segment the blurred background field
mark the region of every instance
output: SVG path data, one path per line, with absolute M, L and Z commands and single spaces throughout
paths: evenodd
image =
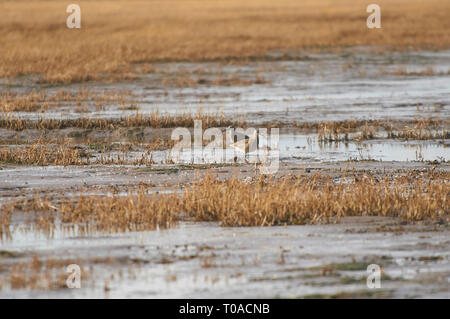
M 121 0 L 77 1 L 81 8 L 82 29 L 69 30 L 66 26 L 68 1 L 16 1 L 0 1 L 0 77 L 38 74 L 41 81 L 50 82 L 76 82 L 98 78 L 105 73 L 114 74 L 110 79 L 130 78 L 137 71 L 133 64 L 141 62 L 192 61 L 198 62 L 216 60 L 222 61 L 267 59 L 271 52 L 276 51 L 288 57 L 292 50 L 305 49 L 318 51 L 333 50 L 350 46 L 378 46 L 378 50 L 443 49 L 450 47 L 450 2 L 446 0 L 418 0 L 376 1 L 381 8 L 382 29 L 368 29 L 366 25 L 368 0 L 312 0 L 294 1 L 290 0 L 270 1 L 266 0 L 230 1 L 129 1 Z

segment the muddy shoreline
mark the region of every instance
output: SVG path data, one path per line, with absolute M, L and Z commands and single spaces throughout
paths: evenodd
M 172 127 L 140 127 L 117 122 L 119 118 L 153 115 L 155 111 L 172 116 L 182 114 L 223 114 L 223 121 L 244 121 L 249 126 L 280 126 L 279 168 L 274 178 L 311 178 L 316 175 L 338 182 L 345 176 L 361 182 L 368 177 L 381 181 L 388 177 L 394 180 L 409 178 L 412 187 L 417 183 L 429 184 L 439 174 L 444 195 L 448 191 L 450 167 L 449 132 L 450 104 L 448 92 L 450 81 L 450 52 L 374 52 L 358 50 L 351 52 L 309 53 L 299 60 L 255 61 L 231 64 L 215 63 L 160 63 L 135 80 L 109 83 L 91 82 L 58 86 L 33 83 L 23 79 L 13 83 L 1 82 L 0 91 L 8 93 L 2 102 L 3 112 L 2 119 L 13 116 L 30 122 L 19 129 L 0 128 L 0 146 L 4 160 L 0 164 L 0 205 L 37 198 L 50 200 L 50 213 L 54 212 L 53 202 L 85 194 L 111 196 L 112 192 L 125 196 L 143 187 L 150 194 L 169 194 L 181 192 L 188 186 L 210 174 L 223 181 L 236 177 L 243 182 L 252 182 L 260 173 L 258 163 L 234 162 L 173 163 L 169 158 Z M 442 218 L 412 222 L 390 217 L 366 216 L 340 218 L 340 223 L 262 227 L 223 227 L 217 222 L 196 222 L 183 220 L 173 228 L 131 232 L 77 234 L 78 223 L 72 232 L 57 228 L 50 236 L 27 227 L 20 209 L 13 214 L 13 237 L 0 241 L 0 297 L 63 298 L 67 297 L 126 298 L 449 298 L 450 262 L 448 208 L 442 207 Z M 82 289 L 66 289 L 66 266 L 75 263 L 82 267 Z M 382 267 L 382 289 L 370 290 L 366 286 L 367 268 L 372 263 Z M 33 123 L 43 117 L 71 123 L 55 130 L 52 122 L 44 127 Z M 99 128 L 77 128 L 79 119 L 99 119 Z M 57 154 L 64 164 L 58 165 L 45 160 Z M 133 161 L 143 155 L 151 156 L 151 164 Z M 94 164 L 100 156 L 111 156 L 108 164 Z M 379 131 L 366 125 L 382 121 Z M 66 161 L 66 154 L 73 155 L 78 161 Z M 386 130 L 391 123 L 396 127 L 392 132 Z M 321 132 L 318 123 L 328 123 Z M 191 124 L 192 116 L 183 122 Z M 24 149 L 30 154 L 21 156 Z

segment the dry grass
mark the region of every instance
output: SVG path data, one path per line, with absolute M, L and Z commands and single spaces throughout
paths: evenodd
M 37 196 L 33 198 L 28 198 L 21 200 L 16 200 L 7 204 L 3 206 L 3 211 L 8 212 L 11 216 L 13 211 L 31 212 L 31 214 L 24 214 L 24 224 L 30 225 L 32 224 L 34 229 L 47 234 L 52 235 L 54 230 L 55 220 L 55 214 L 53 213 L 56 208 L 52 204 L 47 197 L 39 197 Z M 5 237 L 11 239 L 11 232 Z M 5 228 L 9 228 L 10 224 L 5 224 Z
M 69 145 L 67 141 L 63 141 L 61 144 L 56 144 L 43 143 L 39 140 L 34 143 L 35 144 L 23 147 L 9 147 L 0 149 L 0 162 L 17 164 L 38 165 L 80 165 L 86 163 L 82 158 L 86 156 L 82 152 L 74 147 Z
M 176 223 L 178 216 L 175 205 L 171 205 L 171 195 L 165 195 L 162 197 L 155 195 L 149 195 L 141 188 L 136 196 L 131 195 L 123 197 L 119 196 L 106 197 L 86 196 L 80 196 L 77 200 L 76 204 L 72 202 L 62 204 L 59 209 L 63 223 L 72 223 L 78 225 L 78 231 L 85 233 L 98 232 L 120 232 L 129 231 L 152 230 L 159 228 L 163 229 L 171 226 Z
M 187 187 L 183 194 L 148 194 L 143 185 L 136 194 L 104 196 L 93 196 L 81 195 L 75 198 L 63 199 L 60 203 L 37 197 L 33 200 L 4 206 L 2 211 L 28 211 L 31 217 L 25 220 L 35 223 L 35 229 L 51 234 L 57 226 L 57 215 L 62 223 L 61 227 L 66 230 L 76 230 L 82 233 L 135 231 L 169 227 L 175 225 L 178 220 L 191 219 L 198 221 L 215 221 L 224 226 L 265 226 L 338 222 L 342 216 L 393 216 L 407 221 L 430 220 L 448 220 L 450 203 L 449 177 L 447 173 L 430 173 L 430 175 L 420 179 L 413 175 L 396 178 L 388 177 L 381 179 L 369 176 L 354 178 L 346 177 L 338 181 L 322 176 L 273 179 L 256 178 L 253 182 L 245 182 L 235 178 L 225 181 L 221 181 L 209 175 L 204 179 Z M 4 228 L 9 222 L 5 219 Z
M 425 69 L 418 71 L 408 71 L 405 67 L 401 67 L 396 69 L 391 72 L 383 72 L 380 74 L 385 74 L 401 76 L 433 76 L 450 75 L 450 71 L 444 72 L 439 72 L 434 70 L 433 67 L 428 67 Z
M 436 178 L 425 181 L 400 179 L 379 181 L 375 178 L 366 178 L 348 183 L 337 183 L 327 178 L 322 180 L 317 176 L 313 178 L 303 178 L 293 182 L 287 179 L 266 182 L 261 179 L 254 184 L 250 184 L 234 179 L 224 182 L 209 178 L 187 189 L 183 200 L 186 211 L 191 213 L 197 220 L 219 221 L 225 226 L 264 226 L 332 222 L 337 220 L 341 217 L 348 216 L 372 215 L 377 216 L 393 216 L 410 221 L 439 218 L 449 214 L 449 196 L 450 190 L 448 180 Z
M 356 141 L 367 140 L 376 138 L 376 133 L 381 125 L 380 121 L 373 121 L 369 124 L 370 123 L 366 121 L 363 125 L 356 126 L 354 121 L 348 122 L 331 122 L 323 123 L 319 124 L 317 131 L 319 143 L 329 143 L 354 140 Z M 357 134 L 349 136 L 352 132 Z
M 356 141 L 387 138 L 392 139 L 406 139 L 423 140 L 446 139 L 450 138 L 450 135 L 447 129 L 448 125 L 448 121 L 430 118 L 424 119 L 415 119 L 411 121 L 391 121 L 387 120 L 365 121 L 359 121 L 355 120 L 336 122 L 316 123 L 319 144 L 320 143 L 330 143 L 345 142 L 353 140 Z M 381 130 L 385 133 L 385 136 L 379 134 Z
M 89 138 L 83 139 L 82 144 L 72 144 L 65 138 L 60 139 L 48 138 L 44 135 L 35 140 L 15 140 L 16 146 L 13 140 L 7 140 L 0 149 L 0 162 L 21 165 L 84 165 L 97 164 L 120 165 L 151 165 L 155 164 L 152 151 L 171 149 L 175 143 L 172 139 L 160 137 L 150 138 L 145 144 L 142 136 L 138 134 L 132 143 L 107 143 L 103 142 L 95 143 Z M 294 124 L 295 128 L 300 127 L 317 128 L 318 138 L 319 143 L 334 143 L 375 139 L 405 139 L 426 140 L 449 139 L 448 121 L 429 118 L 410 121 L 359 121 L 355 120 L 336 122 Z M 193 126 L 194 119 L 202 119 L 203 127 L 218 126 L 223 127 L 232 124 L 243 127 L 245 123 L 228 120 L 223 116 L 204 115 L 200 112 L 196 115 L 174 116 L 160 115 L 156 112 L 148 116 L 137 114 L 131 117 L 119 119 L 101 119 L 82 118 L 78 120 L 65 119 L 59 120 L 44 119 L 40 120 L 23 120 L 18 117 L 9 116 L 0 121 L 0 127 L 17 130 L 31 129 L 46 130 L 62 129 L 73 126 L 86 130 L 95 129 L 104 130 L 110 133 L 115 129 L 150 126 L 157 127 Z M 165 163 L 172 163 L 167 157 Z M 80 137 L 74 140 L 80 142 Z M 204 146 L 209 142 L 204 140 Z
M 148 144 L 144 145 L 145 150 L 149 151 L 158 150 L 162 150 L 171 149 L 174 147 L 175 143 L 175 141 L 171 139 L 166 139 L 159 137 L 157 137 L 157 138 L 149 142 Z
M 344 0 L 337 2 L 329 0 L 279 1 L 259 0 L 239 1 L 235 0 L 221 1 L 128 1 L 122 0 L 78 1 L 82 9 L 82 28 L 78 30 L 67 29 L 65 24 L 67 3 L 47 0 L 34 1 L 2 1 L 0 5 L 2 34 L 0 49 L 0 77 L 13 77 L 21 75 L 37 75 L 37 80 L 48 82 L 70 82 L 104 78 L 111 79 L 135 78 L 136 72 L 135 63 L 166 61 L 200 61 L 267 58 L 267 54 L 272 50 L 280 50 L 286 54 L 292 49 L 309 49 L 336 48 L 355 45 L 372 45 L 404 49 L 415 48 L 448 48 L 450 44 L 448 15 L 450 4 L 447 0 L 399 0 L 395 1 L 381 0 L 377 2 L 382 7 L 382 30 L 371 30 L 366 27 L 368 1 L 359 0 Z
M 28 94 L 22 94 L 2 93 L 0 96 L 0 112 L 14 112 L 18 111 L 27 112 L 34 112 L 38 110 L 44 110 L 48 109 L 48 104 L 42 102 L 45 101 L 45 93 L 33 91 Z
M 36 259 L 31 263 L 18 263 L 10 270 L 9 286 L 11 290 L 22 289 L 27 289 L 31 290 L 42 289 L 59 289 L 67 287 L 66 283 L 67 275 L 64 268 L 56 269 L 52 269 L 44 265 L 37 265 L 37 263 L 42 263 Z
M 374 126 L 380 126 L 386 123 L 391 123 L 391 120 L 366 120 L 348 119 L 350 120 L 320 122 L 316 121 L 300 122 L 296 121 L 290 122 L 267 122 L 263 123 L 263 127 L 271 128 L 272 127 L 284 127 L 293 128 L 305 132 L 317 131 L 318 132 L 323 129 L 334 132 L 338 130 L 341 132 L 349 133 L 358 131 L 362 127 L 366 125 L 366 124 Z M 401 120 L 402 124 L 406 122 Z M 411 121 L 406 121 L 408 123 Z
M 115 154 L 101 152 L 100 157 L 93 161 L 89 160 L 85 163 L 88 164 L 115 165 L 131 165 L 138 166 L 143 165 L 150 166 L 156 163 L 153 159 L 153 154 L 149 152 L 145 153 L 140 156 L 136 156 L 132 159 L 127 151 L 120 151 Z M 166 164 L 174 164 L 170 162 L 166 159 Z
M 12 210 L 10 206 L 6 205 L 5 207 L 4 205 L 0 211 L 0 240 L 6 239 L 11 237 L 10 229 L 9 227 L 11 223 L 11 216 Z
M 66 267 L 71 264 L 76 264 L 80 265 L 83 260 L 44 258 L 40 259 L 38 256 L 34 256 L 31 260 L 18 262 L 8 266 L 8 276 L 0 276 L 0 288 L 5 290 L 9 289 L 14 290 L 20 289 L 35 290 L 54 290 L 67 288 L 66 281 L 68 277 L 68 273 L 66 271 Z M 85 279 L 89 278 L 88 273 L 82 266 L 81 269 L 81 278 Z
M 123 109 L 126 103 L 131 103 L 134 101 L 134 97 L 132 93 L 128 91 L 121 91 L 115 90 L 99 92 L 94 92 L 86 88 L 82 88 L 76 91 L 72 91 L 61 89 L 53 93 L 50 93 L 46 90 L 42 90 L 38 91 L 34 90 L 28 93 L 4 92 L 0 94 L 0 111 L 5 113 L 12 112 L 29 112 L 44 111 L 52 108 L 56 108 L 66 104 L 68 102 L 73 102 L 73 105 L 81 107 L 84 102 L 95 102 L 97 108 L 104 107 L 99 103 L 106 102 L 115 102 L 120 104 Z
M 113 192 L 113 196 L 95 196 L 83 195 L 54 203 L 48 198 L 35 197 L 16 201 L 2 207 L 2 211 L 11 215 L 11 211 L 19 211 L 28 213 L 25 217 L 25 224 L 30 225 L 32 229 L 52 235 L 58 223 L 64 231 L 76 230 L 80 234 L 103 232 L 118 232 L 162 229 L 173 226 L 178 220 L 179 199 L 174 195 L 149 195 L 144 188 L 140 187 L 136 193 L 125 196 L 118 195 Z M 4 219 L 4 229 L 8 226 L 9 219 Z M 58 221 L 55 217 L 58 212 Z
M 167 138 L 158 136 L 155 138 L 151 138 L 149 142 L 141 143 L 146 140 L 141 136 L 129 138 L 133 141 L 132 142 L 126 143 L 102 142 L 95 142 L 89 139 L 85 140 L 87 148 L 93 150 L 103 152 L 118 151 L 123 152 L 134 151 L 145 151 L 147 152 L 157 150 L 166 150 L 171 149 L 176 142 L 168 137 Z
M 396 130 L 391 126 L 386 128 L 388 133 L 388 138 L 399 138 L 408 140 L 410 139 L 419 140 L 442 139 L 450 139 L 450 132 L 445 128 L 439 129 L 435 129 L 440 125 L 429 119 L 424 120 L 418 120 L 415 124 L 411 125 L 406 125 L 400 129 Z
M 0 148 L 0 163 L 4 163 L 20 165 L 36 165 L 40 166 L 55 165 L 106 165 L 154 165 L 153 156 L 150 150 L 158 149 L 167 144 L 162 140 L 157 139 L 150 144 L 144 145 L 146 152 L 139 156 L 137 155 L 132 158 L 129 152 L 132 144 L 118 145 L 118 151 L 113 153 L 101 150 L 97 159 L 91 159 L 93 154 L 89 153 L 87 149 L 78 146 L 70 145 L 68 141 L 62 141 L 61 144 L 55 144 L 55 141 L 47 141 L 39 139 L 31 145 L 12 147 Z
M 139 264 L 140 260 L 132 257 L 128 258 L 99 257 L 81 258 L 59 258 L 48 256 L 39 256 L 35 255 L 29 258 L 24 254 L 18 261 L 10 258 L 3 268 L 0 268 L 0 291 L 17 290 L 17 289 L 28 290 L 49 290 L 68 289 L 66 280 L 70 277 L 66 270 L 69 265 L 75 264 L 80 266 L 81 273 L 82 287 L 85 287 L 90 284 L 94 284 L 93 279 L 98 279 L 94 274 L 94 265 L 105 265 L 109 266 L 114 265 L 127 266 Z M 113 272 L 109 277 L 110 281 L 115 278 Z M 119 270 L 119 277 L 122 278 L 122 270 Z
M 178 127 L 194 127 L 194 120 L 202 120 L 202 128 L 217 127 L 226 127 L 232 125 L 239 127 L 245 126 L 245 121 L 235 121 L 227 119 L 223 114 L 204 114 L 201 110 L 196 114 L 184 114 L 172 116 L 167 114 L 160 114 L 157 110 L 148 115 L 137 113 L 133 116 L 109 119 L 103 118 L 89 118 L 67 119 L 47 119 L 43 118 L 36 120 L 23 119 L 19 116 L 5 115 L 0 118 L 0 128 L 4 128 L 12 130 L 21 131 L 26 129 L 49 130 L 62 129 L 70 127 L 84 129 L 114 129 L 120 127 L 128 128 L 133 127 L 173 128 Z

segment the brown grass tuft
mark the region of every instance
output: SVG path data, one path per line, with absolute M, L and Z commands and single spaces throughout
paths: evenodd
M 61 107 L 61 103 L 66 103 L 70 102 L 76 106 L 80 106 L 85 102 L 95 102 L 98 108 L 101 102 L 116 102 L 122 104 L 121 108 L 125 108 L 125 104 L 128 103 L 134 102 L 134 96 L 131 92 L 122 90 L 114 90 L 99 92 L 92 91 L 87 88 L 81 88 L 76 91 L 72 91 L 61 89 L 53 93 L 50 93 L 46 90 L 42 90 L 38 91 L 34 90 L 28 93 L 5 92 L 0 94 L 0 111 L 5 113 L 14 112 L 29 112 L 44 111 L 53 108 Z
M 143 185 L 136 194 L 104 196 L 81 196 L 62 200 L 60 204 L 38 197 L 27 203 L 4 206 L 2 210 L 10 213 L 11 209 L 32 212 L 31 218 L 26 219 L 28 223 L 36 223 L 35 229 L 51 235 L 57 224 L 57 215 L 63 224 L 59 226 L 66 230 L 76 230 L 82 233 L 137 231 L 171 227 L 180 220 L 191 219 L 198 221 L 215 221 L 224 226 L 265 226 L 324 223 L 338 222 L 343 216 L 389 216 L 408 221 L 429 220 L 448 220 L 450 203 L 450 191 L 448 174 L 431 173 L 427 178 L 419 179 L 413 175 L 399 178 L 389 177 L 380 180 L 375 177 L 366 176 L 362 178 L 344 178 L 338 181 L 322 176 L 277 179 L 260 177 L 252 182 L 245 182 L 235 178 L 225 181 L 221 181 L 208 175 L 205 179 L 187 187 L 182 195 L 174 194 L 148 194 Z M 8 227 L 8 219 L 4 219 L 4 226 Z
M 320 143 L 346 142 L 351 140 L 360 141 L 365 140 L 386 138 L 395 139 L 410 139 L 421 140 L 444 139 L 450 138 L 450 134 L 447 129 L 449 121 L 430 118 L 424 119 L 415 119 L 411 121 L 391 121 L 387 120 L 361 121 L 354 120 L 334 122 L 316 123 L 319 144 Z M 380 130 L 384 131 L 386 136 L 379 135 Z M 293 126 L 301 128 L 299 124 Z M 315 125 L 310 124 L 312 128 Z M 308 125 L 304 122 L 304 126 Z
M 0 128 L 4 128 L 12 130 L 21 131 L 27 129 L 49 130 L 69 128 L 70 127 L 84 129 L 114 129 L 120 127 L 146 127 L 161 128 L 184 127 L 194 127 L 194 120 L 202 120 L 202 128 L 215 127 L 224 127 L 232 125 L 240 127 L 245 126 L 245 122 L 226 119 L 223 114 L 204 114 L 201 110 L 196 114 L 184 114 L 172 116 L 168 114 L 160 114 L 157 110 L 148 115 L 144 115 L 136 112 L 136 115 L 127 117 L 110 119 L 100 118 L 57 119 L 46 119 L 42 118 L 38 120 L 33 120 L 23 119 L 17 116 L 11 114 L 0 117 Z
M 173 195 L 166 195 L 162 196 L 152 195 L 148 195 L 142 187 L 136 195 L 104 197 L 96 196 L 81 196 L 74 201 L 70 201 L 62 203 L 58 210 L 61 214 L 61 219 L 63 223 L 69 223 L 73 225 L 77 225 L 78 231 L 82 233 L 100 232 L 119 232 L 130 231 L 153 230 L 157 228 L 165 228 L 173 226 L 178 221 L 177 206 L 172 204 L 177 202 Z
M 15 290 L 19 289 L 36 290 L 54 290 L 67 288 L 66 280 L 69 276 L 66 272 L 66 267 L 71 264 L 79 263 L 79 261 L 68 259 L 53 259 L 49 258 L 44 260 L 39 259 L 37 256 L 34 256 L 31 261 L 25 262 L 20 262 L 12 265 L 9 270 L 9 278 L 6 278 L 10 289 Z M 85 280 L 88 274 L 81 266 L 81 277 Z
M 68 142 L 64 141 L 60 144 L 55 145 L 55 144 L 43 143 L 39 140 L 29 146 L 12 148 L 10 147 L 0 149 L 0 162 L 17 164 L 40 165 L 44 166 L 47 165 L 80 165 L 86 163 L 83 159 L 84 154 L 74 147 L 69 145 Z
M 4 205 L 0 211 L 0 241 L 4 239 L 7 239 L 11 237 L 10 229 L 11 219 L 12 208 L 11 206 L 7 204 L 8 205 Z
M 363 215 L 386 216 L 392 216 L 411 221 L 425 219 L 441 218 L 449 213 L 449 197 L 450 189 L 448 180 L 432 179 L 425 181 L 385 180 L 379 181 L 375 178 L 366 177 L 362 180 L 349 183 L 337 183 L 328 178 L 322 179 L 317 177 L 311 178 L 303 178 L 293 182 L 287 179 L 266 182 L 261 179 L 251 185 L 235 179 L 227 181 L 219 181 L 209 177 L 203 181 L 188 188 L 185 193 L 183 201 L 185 210 L 193 215 L 196 220 L 219 221 L 225 226 L 266 226 L 292 224 L 302 224 L 335 221 L 344 216 L 359 216 Z
M 388 138 L 399 138 L 408 140 L 411 139 L 418 140 L 441 139 L 450 139 L 450 132 L 445 128 L 437 129 L 438 123 L 434 122 L 430 119 L 424 119 L 422 120 L 417 120 L 415 124 L 411 125 L 406 125 L 400 129 L 396 130 L 391 127 L 387 127 Z

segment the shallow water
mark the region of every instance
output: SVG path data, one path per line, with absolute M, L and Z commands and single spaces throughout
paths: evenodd
M 285 150 L 280 152 L 286 156 L 280 155 L 283 160 L 292 158 L 298 160 L 331 161 L 366 160 L 389 161 L 440 161 L 450 159 L 450 150 L 447 144 L 440 143 L 437 141 L 412 141 L 390 140 L 374 140 L 364 141 L 359 143 L 355 142 L 323 143 L 316 142 L 316 135 L 307 136 L 301 135 L 280 135 L 280 149 Z
M 433 295 L 439 297 L 449 296 L 444 283 L 439 284 L 431 280 L 430 285 L 416 285 L 416 280 L 437 276 L 444 276 L 445 280 L 450 281 L 449 264 L 448 237 L 446 232 L 393 233 L 373 232 L 369 231 L 383 224 L 393 223 L 392 219 L 369 218 L 362 224 L 356 219 L 349 218 L 340 225 L 321 225 L 276 227 L 222 228 L 213 223 L 184 223 L 174 229 L 103 236 L 99 235 L 86 237 L 69 236 L 56 233 L 54 239 L 47 239 L 43 236 L 38 237 L 29 233 L 20 235 L 11 243 L 3 243 L 2 248 L 25 253 L 29 252 L 69 259 L 103 257 L 139 259 L 139 264 L 129 265 L 106 264 L 89 267 L 88 261 L 83 266 L 90 272 L 91 278 L 84 281 L 81 289 L 61 290 L 56 292 L 10 291 L 0 291 L 1 297 L 111 297 L 182 298 L 291 297 L 315 294 L 332 294 L 344 291 L 357 291 L 367 289 L 365 281 L 366 269 L 350 271 L 340 271 L 341 275 L 321 276 L 319 269 L 312 268 L 334 263 L 371 262 L 381 263 L 387 274 L 397 278 L 381 283 L 384 290 L 396 289 L 396 297 Z M 440 256 L 441 260 L 437 262 L 422 263 L 416 259 L 425 256 Z M 113 273 L 116 279 L 109 282 L 109 291 L 105 292 L 103 288 L 105 280 Z M 351 283 L 340 282 L 342 276 L 355 278 Z M 124 270 L 124 274 L 119 280 L 118 269 Z
M 365 280 L 366 270 L 344 271 L 328 276 L 317 275 L 319 271 L 308 268 L 338 263 L 372 262 L 381 264 L 392 279 L 382 283 L 384 291 L 393 291 L 391 297 L 450 297 L 448 287 L 450 280 L 448 227 L 405 225 L 396 220 L 361 217 L 356 221 L 335 225 L 314 225 L 264 228 L 223 228 L 213 223 L 183 223 L 171 230 L 84 236 L 56 231 L 52 239 L 36 232 L 15 230 L 13 240 L 1 242 L 0 250 L 23 253 L 25 261 L 35 254 L 42 257 L 77 258 L 111 257 L 127 263 L 91 265 L 89 261 L 83 262 L 91 273 L 79 290 L 37 291 L 0 289 L 0 297 L 205 297 L 210 298 L 263 297 L 289 297 L 366 290 Z M 433 117 L 450 118 L 450 51 L 371 54 L 361 49 L 359 53 L 323 54 L 306 54 L 298 61 L 254 62 L 243 65 L 227 65 L 216 63 L 173 63 L 156 65 L 157 73 L 145 75 L 139 80 L 112 84 L 89 83 L 91 91 L 115 90 L 129 90 L 136 94 L 141 114 L 157 110 L 169 114 L 191 113 L 203 108 L 204 112 L 221 112 L 230 117 L 244 115 L 249 123 L 366 119 L 407 119 Z M 360 142 L 318 143 L 316 134 L 283 134 L 279 137 L 279 147 L 271 156 L 282 163 L 289 172 L 298 172 L 298 162 L 305 168 L 346 169 L 340 162 L 348 161 L 362 169 L 419 169 L 434 161 L 441 164 L 438 169 L 448 170 L 450 155 L 448 140 L 409 141 L 386 139 L 378 139 Z M 30 196 L 36 191 L 53 194 L 62 189 L 64 196 L 76 196 L 83 187 L 99 188 L 91 192 L 105 194 L 103 187 L 120 186 L 124 195 L 129 184 L 154 183 L 150 192 L 168 192 L 163 186 L 193 182 L 197 172 L 177 171 L 177 165 L 166 164 L 169 150 L 153 152 L 153 160 L 162 163 L 151 168 L 128 165 L 58 166 L 5 166 L 0 171 L 0 201 L 4 202 L 23 195 Z M 89 113 L 84 113 L 64 104 L 43 113 L 14 113 L 25 118 L 123 117 L 137 112 L 120 110 L 118 103 L 110 103 L 102 110 L 96 110 L 94 103 L 88 104 Z M 179 156 L 180 163 L 217 162 L 208 151 Z M 187 74 L 200 82 L 197 86 L 181 87 L 164 83 L 164 78 L 174 79 Z M 216 79 L 234 77 L 249 81 L 261 76 L 264 80 L 250 85 L 214 85 Z M 239 176 L 251 177 L 253 173 L 248 165 L 242 169 L 235 167 Z M 18 91 L 31 90 L 34 85 L 19 85 L 10 89 Z M 144 152 L 128 152 L 129 160 L 139 158 Z M 379 230 L 387 225 L 396 229 L 404 227 L 405 231 Z M 67 85 L 64 90 L 77 90 L 81 85 Z M 256 155 L 267 159 L 267 152 L 261 149 Z M 235 154 L 232 150 L 226 162 L 233 163 Z M 232 167 L 218 173 L 233 175 Z M 48 88 L 49 93 L 56 92 L 60 87 Z M 248 154 L 248 161 L 254 161 L 255 154 Z M 437 257 L 433 262 L 426 262 L 428 257 Z M 425 72 L 419 76 L 407 72 Z M 109 281 L 109 290 L 105 290 L 105 281 Z M 161 175 L 150 169 L 161 169 Z
M 287 162 L 326 162 L 375 160 L 380 161 L 398 161 L 402 162 L 413 161 L 431 161 L 444 162 L 450 160 L 450 147 L 446 140 L 394 140 L 390 139 L 384 140 L 371 140 L 360 142 L 356 141 L 324 143 L 318 142 L 317 134 L 280 134 L 278 141 L 278 148 L 265 149 L 271 143 L 262 144 L 259 149 L 245 155 L 241 151 L 231 148 L 221 149 L 202 148 L 204 149 L 193 148 L 185 149 L 179 153 L 170 150 L 152 151 L 152 159 L 157 163 L 165 164 L 169 159 L 178 164 L 227 163 L 242 163 L 246 161 L 250 163 L 257 163 L 274 161 Z M 146 152 L 128 152 L 127 157 L 130 161 L 141 158 Z M 118 152 L 112 152 L 113 159 L 117 157 Z M 98 153 L 92 160 L 101 159 Z
M 149 74 L 136 81 L 117 84 L 89 84 L 89 88 L 94 91 L 113 90 L 129 90 L 137 95 L 141 114 L 158 110 L 164 113 L 175 114 L 196 112 L 200 109 L 214 113 L 223 111 L 226 116 L 244 114 L 248 122 L 259 123 L 269 121 L 319 121 L 357 119 L 408 119 L 435 116 L 447 119 L 450 115 L 450 51 L 435 52 L 386 53 L 380 54 L 362 53 L 322 54 L 305 54 L 303 59 L 298 61 L 264 62 L 254 62 L 244 65 L 226 65 L 215 63 L 171 63 L 154 66 L 158 69 L 171 74 Z M 253 79 L 259 75 L 263 77 L 266 83 L 241 86 L 222 86 L 213 84 L 215 79 L 236 76 L 243 79 Z M 188 87 L 175 87 L 163 83 L 163 77 L 176 78 L 186 74 L 195 79 L 202 79 L 206 83 Z M 89 117 L 120 117 L 126 114 L 133 115 L 136 111 L 119 110 L 116 103 L 102 111 L 90 110 Z M 62 108 L 65 112 L 50 110 L 44 116 L 50 118 L 75 118 L 86 115 L 82 113 L 75 113 L 72 108 Z M 396 75 L 395 71 L 420 72 L 432 69 L 433 73 L 429 75 Z M 26 118 L 42 117 L 44 114 L 17 113 Z M 70 85 L 63 88 L 77 90 L 81 85 Z M 56 91 L 61 88 L 48 88 L 49 92 Z M 20 86 L 14 90 L 24 90 Z

